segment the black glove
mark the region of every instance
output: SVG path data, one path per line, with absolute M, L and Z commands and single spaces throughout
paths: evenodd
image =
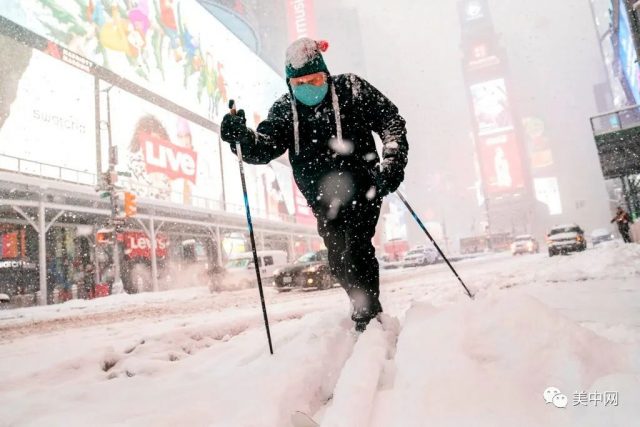
M 234 144 L 243 140 L 247 135 L 249 131 L 246 125 L 246 120 L 244 110 L 240 110 L 234 115 L 229 113 L 224 116 L 221 125 L 221 139 L 231 144 Z
M 393 169 L 383 167 L 375 176 L 376 189 L 377 195 L 381 198 L 396 191 L 399 186 L 404 178 L 404 170 L 400 169 L 399 171 L 393 171 Z

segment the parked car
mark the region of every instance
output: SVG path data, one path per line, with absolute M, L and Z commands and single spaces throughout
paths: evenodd
M 392 269 L 401 268 L 404 262 L 400 261 L 395 261 L 391 255 L 387 254 L 383 254 L 381 255 L 376 257 L 378 261 L 380 270 L 381 269 Z
M 591 236 L 591 240 L 593 245 L 595 246 L 604 242 L 611 241 L 615 239 L 614 234 L 610 231 L 606 229 L 597 229 L 592 231 Z
M 257 280 L 255 270 L 254 260 L 252 252 L 247 252 L 238 254 L 229 259 L 225 267 L 224 277 L 222 281 L 224 288 L 239 289 L 257 286 Z M 275 273 L 277 269 L 286 265 L 287 259 L 287 254 L 285 251 L 273 250 L 257 251 L 258 261 L 258 266 L 260 267 L 261 279 L 264 285 L 271 284 Z
M 559 254 L 565 254 L 570 252 L 583 251 L 587 248 L 587 243 L 584 235 L 584 231 L 576 224 L 567 224 L 565 225 L 554 226 L 549 232 L 547 236 L 548 250 L 550 257 Z
M 293 263 L 280 268 L 274 272 L 273 278 L 276 289 L 280 292 L 290 291 L 295 288 L 305 288 L 327 289 L 332 287 L 337 282 L 330 273 L 327 250 L 321 250 L 319 251 L 306 253 L 299 258 Z
M 422 266 L 434 263 L 438 260 L 438 254 L 436 250 L 432 247 L 420 245 L 406 253 L 403 259 L 403 267 L 408 268 L 406 267 Z
M 520 235 L 516 237 L 511 245 L 511 251 L 513 255 L 538 253 L 539 251 L 539 245 L 535 238 L 528 234 L 526 235 Z

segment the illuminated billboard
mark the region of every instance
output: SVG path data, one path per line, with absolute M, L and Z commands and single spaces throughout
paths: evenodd
M 286 0 L 286 5 L 288 26 L 289 40 L 292 41 L 296 40 L 302 37 L 316 38 L 316 22 L 314 8 L 314 0 Z
M 241 101 L 248 112 L 264 113 L 275 99 L 287 90 L 283 80 L 195 0 L 112 0 L 108 1 L 80 0 L 3 0 L 0 4 L 0 15 L 48 39 L 56 42 L 73 52 L 203 117 L 218 123 L 226 112 L 226 103 L 231 96 Z
M 0 85 L 0 168 L 35 174 L 87 184 L 95 184 L 96 164 L 96 155 L 94 109 L 94 82 L 91 76 L 52 58 L 44 53 L 26 47 L 5 36 L 0 35 L 4 62 L 0 66 L 1 75 Z M 28 160 L 19 164 L 17 159 Z
M 618 50 L 618 55 L 620 62 L 622 73 L 633 98 L 632 101 L 633 104 L 640 104 L 640 68 L 638 65 L 638 59 L 632 36 L 630 20 L 626 5 L 626 1 L 619 0 L 619 11 L 618 34 L 617 44 Z
M 524 187 L 525 183 L 522 163 L 520 155 L 520 151 L 514 131 L 502 134 L 480 137 L 478 150 L 480 158 L 481 171 L 485 186 L 487 193 L 497 193 L 512 192 Z
M 406 240 L 408 237 L 407 226 L 405 214 L 406 212 L 406 208 L 398 198 L 394 197 L 388 198 L 389 213 L 383 214 L 384 222 L 384 230 L 386 241 L 397 240 Z
M 471 85 L 470 90 L 475 117 L 479 135 L 486 135 L 513 129 L 513 123 L 509 107 L 508 97 L 506 87 L 505 80 L 501 78 Z
M 215 133 L 118 88 L 110 90 L 111 108 L 111 122 L 114 144 L 118 145 L 118 159 L 117 170 L 121 173 L 118 184 L 144 197 L 192 206 L 244 214 L 244 201 L 237 159 L 225 142 L 219 143 L 219 136 Z M 245 176 L 252 213 L 255 217 L 282 220 L 295 214 L 292 173 L 290 168 L 278 162 L 268 165 L 245 165 Z M 223 181 L 225 195 L 223 204 Z M 104 157 L 108 156 L 105 148 Z
M 269 165 L 261 167 L 258 170 L 264 192 L 266 209 L 267 214 L 269 219 L 281 219 L 284 217 L 295 215 L 295 202 L 293 190 L 293 176 L 290 168 L 277 161 L 273 161 Z
M 222 209 L 222 184 L 218 140 L 215 133 L 120 89 L 114 87 L 110 92 L 111 114 L 111 126 L 114 144 L 118 146 L 118 159 L 117 170 L 131 176 L 119 178 L 119 184 L 143 197 L 212 209 Z
M 562 214 L 562 205 L 558 182 L 556 177 L 547 177 L 545 178 L 535 178 L 534 183 L 535 191 L 537 200 L 547 205 L 548 209 L 550 215 L 557 215 Z

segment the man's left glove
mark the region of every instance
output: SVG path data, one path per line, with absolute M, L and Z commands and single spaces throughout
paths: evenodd
M 231 144 L 234 144 L 243 140 L 249 132 L 248 128 L 246 126 L 246 120 L 244 110 L 240 110 L 234 115 L 228 113 L 224 116 L 221 125 L 221 139 Z
M 389 194 L 395 192 L 404 179 L 404 170 L 401 169 L 395 172 L 392 168 L 387 167 L 383 167 L 381 171 L 376 174 L 375 179 L 377 195 L 380 197 L 384 197 Z

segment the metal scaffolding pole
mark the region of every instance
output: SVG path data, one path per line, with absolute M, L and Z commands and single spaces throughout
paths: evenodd
M 289 234 L 289 259 L 290 257 L 289 261 L 292 262 L 295 258 L 295 248 L 293 234 Z
M 44 204 L 43 195 L 41 195 L 38 208 L 38 228 L 37 228 L 39 239 L 38 251 L 39 255 L 39 282 L 40 286 L 39 305 L 47 305 L 47 279 L 46 274 L 47 270 L 46 263 L 46 234 L 47 230 L 46 225 L 46 218 L 45 216 L 46 212 Z
M 260 246 L 261 250 L 265 250 L 265 243 L 264 232 L 260 232 L 259 235 L 260 242 Z
M 216 239 L 217 251 L 217 256 L 218 266 L 222 266 L 223 262 L 222 254 L 223 248 L 220 227 L 216 225 L 215 230 Z
M 154 218 L 152 215 L 149 221 L 149 228 L 151 244 L 151 266 L 152 280 L 153 292 L 159 292 L 158 276 L 157 255 L 156 251 L 157 251 L 156 231 Z

